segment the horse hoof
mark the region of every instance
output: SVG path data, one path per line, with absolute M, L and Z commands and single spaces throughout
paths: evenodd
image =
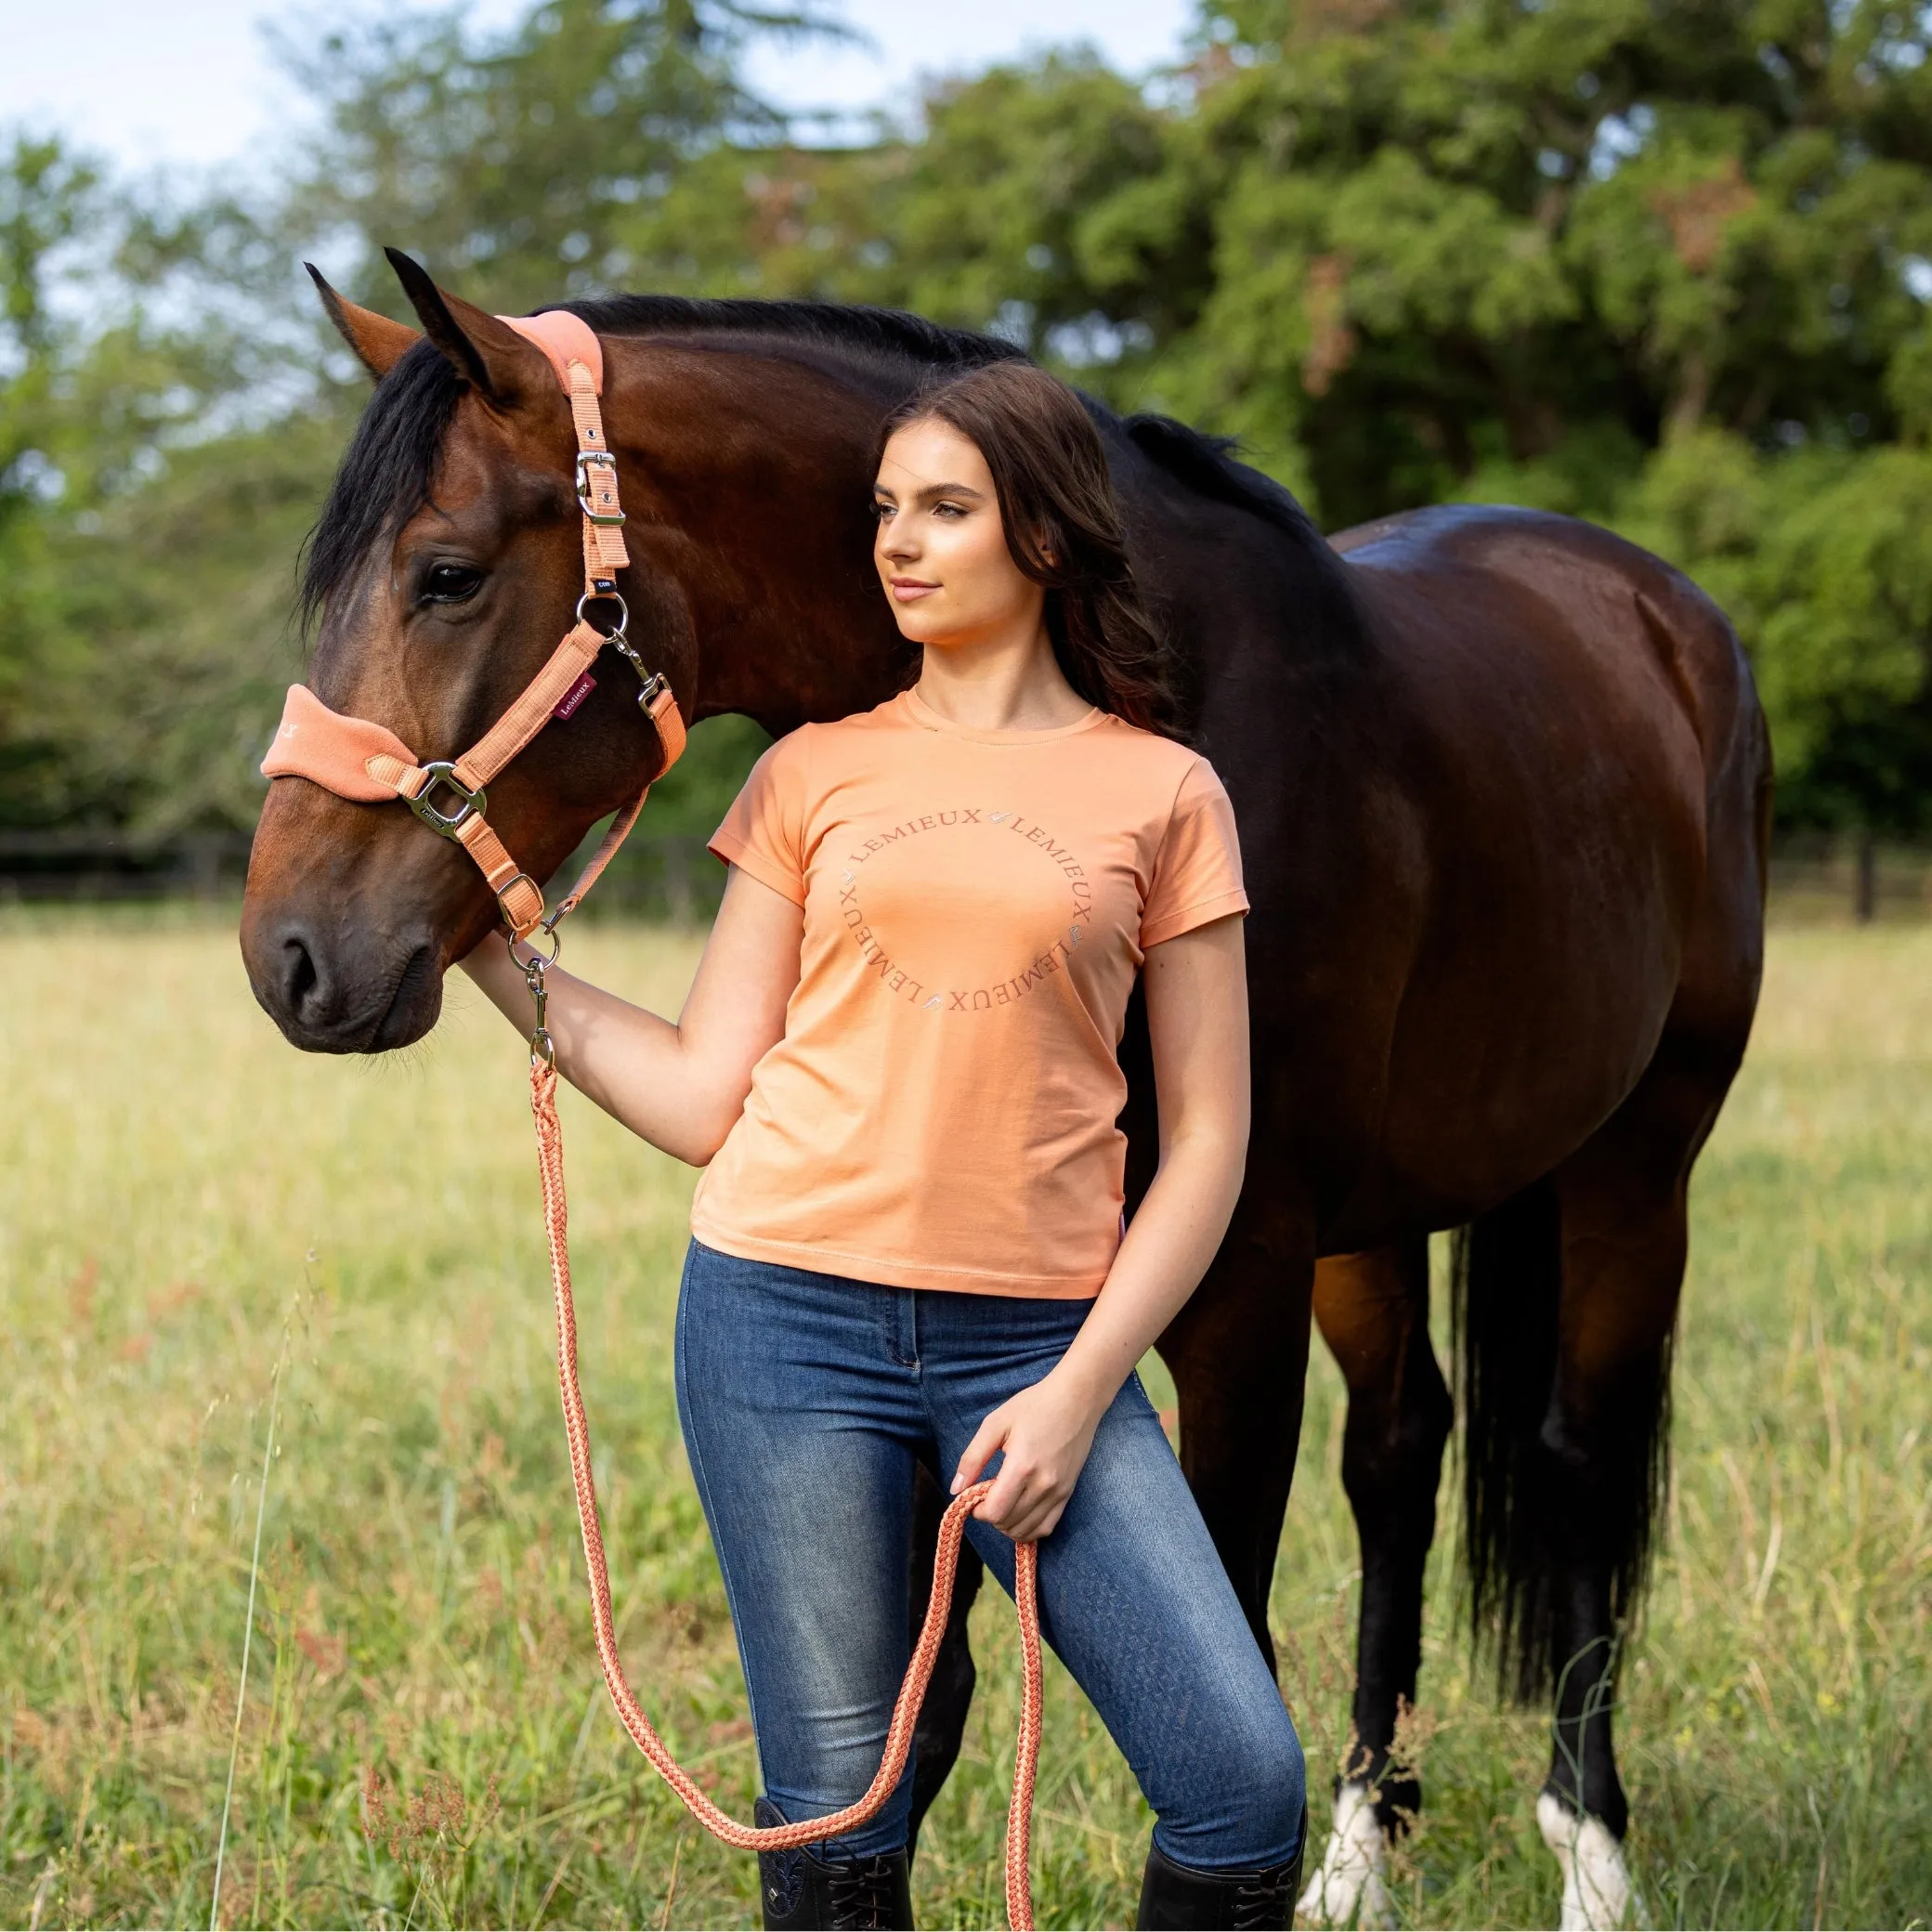
M 1546 1843 L 1558 1859 L 1563 1879 L 1560 1932 L 1615 1932 L 1625 1921 L 1631 1899 L 1631 1886 L 1620 1842 L 1597 1818 L 1576 1814 L 1554 1794 L 1546 1790 L 1537 1798 L 1536 1818 Z
M 1376 1815 L 1367 1784 L 1349 1782 L 1338 1791 L 1331 1830 L 1323 1860 L 1298 1903 L 1298 1916 L 1318 1925 L 1342 1926 L 1352 1923 L 1364 1929 L 1392 1927 L 1396 1923 L 1392 1900 L 1386 1886 L 1389 1845 Z

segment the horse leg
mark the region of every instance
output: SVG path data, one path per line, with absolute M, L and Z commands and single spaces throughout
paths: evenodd
M 914 1785 L 908 1829 L 908 1856 L 916 1852 L 920 1824 L 957 1761 L 977 1675 L 970 1646 L 968 1615 L 983 1580 L 983 1563 L 969 1543 L 961 1543 L 946 1629 L 915 1729 Z M 920 1463 L 916 1479 L 910 1568 L 910 1639 L 915 1645 L 930 1601 L 939 1522 L 949 1501 L 933 1472 Z
M 1622 1628 L 1642 1586 L 1666 1447 L 1671 1347 L 1688 1248 L 1687 1193 L 1690 1166 L 1709 1122 L 1699 1118 L 1688 1143 L 1680 1123 L 1686 1083 L 1665 1052 L 1625 1107 L 1555 1177 L 1561 1221 L 1562 1286 L 1557 1323 L 1555 1373 L 1539 1438 L 1550 1459 L 1556 1535 L 1549 1583 L 1550 1661 L 1557 1676 L 1551 1772 L 1537 1803 L 1538 1821 L 1564 1873 L 1561 1925 L 1569 1932 L 1619 1925 L 1629 1907 L 1630 1886 L 1621 1850 L 1629 1809 L 1615 1763 L 1612 1723 Z
M 1612 1752 L 1612 1703 L 1619 1657 L 1616 1632 L 1639 1590 L 1652 1513 L 1652 1476 L 1662 1451 L 1668 1341 L 1684 1254 L 1681 1200 L 1659 1204 L 1614 1183 L 1619 1164 L 1589 1142 L 1560 1173 L 1536 1183 L 1476 1221 L 1459 1247 L 1467 1555 L 1476 1633 L 1496 1638 L 1503 1687 L 1526 1703 L 1555 1692 L 1552 1771 L 1537 1801 L 1537 1820 L 1563 1872 L 1562 1932 L 1619 1925 L 1630 1899 L 1621 1844 L 1628 1814 Z
M 1181 1431 L 1180 1461 L 1255 1637 L 1273 1671 L 1277 1661 L 1268 1625 L 1268 1605 L 1280 1535 L 1296 1460 L 1305 1391 L 1314 1255 L 1305 1227 L 1292 1226 L 1244 1200 L 1206 1278 L 1158 1341 L 1158 1350 L 1176 1385 Z M 1250 1160 L 1251 1175 L 1266 1164 Z
M 1341 1471 L 1357 1525 L 1363 1561 L 1357 1672 L 1350 1750 L 1338 1780 L 1334 1817 L 1325 1852 L 1299 1905 L 1302 1917 L 1327 1925 L 1392 1925 L 1394 1907 L 1384 1884 L 1389 1839 L 1420 1810 L 1420 1778 L 1405 1765 L 1390 1775 L 1390 1752 L 1402 1706 L 1415 1700 L 1419 1664 L 1425 1563 L 1434 1533 L 1436 1491 L 1454 1408 L 1429 1338 L 1429 1252 L 1426 1235 L 1395 1246 L 1322 1260 L 1314 1278 L 1313 1313 L 1350 1391 Z

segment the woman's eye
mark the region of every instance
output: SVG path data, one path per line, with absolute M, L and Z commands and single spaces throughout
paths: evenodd
M 942 503 L 934 506 L 933 516 L 951 519 L 956 519 L 966 515 L 964 506 L 947 503 Z
M 483 573 L 472 567 L 451 563 L 440 563 L 431 567 L 424 580 L 423 597 L 427 602 L 451 604 L 465 601 L 476 594 L 483 581 Z

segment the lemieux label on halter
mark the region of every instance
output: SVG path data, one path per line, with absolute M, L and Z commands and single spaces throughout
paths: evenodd
M 555 707 L 552 714 L 556 721 L 568 721 L 574 713 L 595 686 L 596 681 L 591 671 L 585 670 Z

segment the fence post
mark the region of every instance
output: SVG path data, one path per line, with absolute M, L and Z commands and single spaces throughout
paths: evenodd
M 189 894 L 199 902 L 213 901 L 218 894 L 223 839 L 221 835 L 195 834 L 182 839 L 178 874 Z
M 1875 916 L 1877 893 L 1875 840 L 1870 831 L 1861 829 L 1858 838 L 1856 855 L 1855 919 L 1859 924 L 1870 923 Z

